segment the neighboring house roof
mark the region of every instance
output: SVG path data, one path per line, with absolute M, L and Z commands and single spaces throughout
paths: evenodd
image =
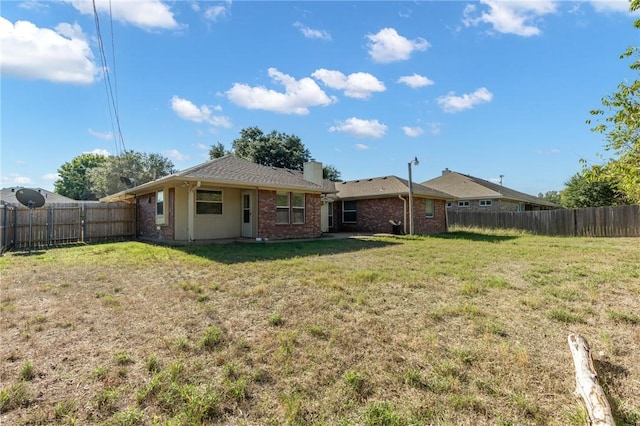
M 45 204 L 52 203 L 77 203 L 78 201 L 65 196 L 60 195 L 41 188 L 30 188 L 42 194 L 45 199 Z M 15 192 L 24 187 L 10 187 L 6 188 L 2 188 L 0 191 L 0 199 L 3 203 L 13 205 L 23 205 L 17 200 Z
M 281 189 L 301 191 L 311 193 L 319 193 L 334 192 L 329 184 L 318 185 L 304 179 L 301 171 L 266 166 L 260 165 L 230 154 L 225 156 L 208 161 L 190 168 L 106 197 L 100 201 L 110 201 L 127 198 L 129 196 L 159 187 L 166 183 L 174 181 L 189 182 L 200 182 L 209 184 L 241 187 L 246 186 L 274 189 Z
M 507 199 L 537 205 L 560 208 L 560 206 L 556 204 L 528 194 L 520 192 L 486 180 L 448 170 L 445 170 L 442 175 L 436 178 L 422 182 L 422 185 L 426 185 L 447 193 L 452 195 L 454 199 L 460 200 L 481 199 Z
M 407 196 L 409 192 L 408 181 L 404 179 L 394 176 L 386 176 L 373 178 L 348 181 L 335 183 L 335 187 L 338 192 L 337 197 L 341 199 L 374 198 L 378 198 L 401 195 Z M 439 199 L 450 199 L 450 195 L 429 187 L 413 182 L 413 192 L 414 196 L 425 197 Z

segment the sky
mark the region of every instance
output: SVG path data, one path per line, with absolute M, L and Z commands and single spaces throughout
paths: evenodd
M 411 165 L 414 183 L 438 177 L 445 168 L 495 182 L 532 195 L 562 190 L 570 177 L 581 170 L 580 158 L 597 165 L 607 157 L 605 137 L 589 130 L 590 110 L 602 107 L 601 98 L 613 93 L 621 82 L 637 79 L 619 54 L 640 41 L 626 0 L 594 1 L 333 1 L 271 1 L 49 0 L 0 2 L 1 187 L 20 186 L 53 190 L 59 167 L 84 153 L 116 155 L 126 150 L 162 154 L 180 171 L 208 160 L 208 149 L 220 141 L 228 150 L 246 127 L 298 136 L 316 161 L 336 167 L 344 181 L 392 175 L 407 179 L 409 164 L 416 157 L 420 165 Z

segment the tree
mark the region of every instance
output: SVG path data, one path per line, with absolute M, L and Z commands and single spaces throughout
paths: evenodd
M 608 206 L 624 204 L 624 199 L 614 184 L 604 179 L 599 179 L 592 177 L 588 177 L 581 173 L 577 173 L 566 183 L 566 187 L 561 193 L 561 204 L 567 208 L 582 208 Z
M 218 142 L 216 145 L 212 145 L 209 151 L 209 158 L 210 160 L 222 157 L 230 153 L 227 151 L 222 143 Z
M 333 182 L 342 182 L 342 179 L 340 178 L 341 174 L 333 165 L 328 165 L 323 168 L 323 179 L 327 179 Z
M 173 163 L 167 158 L 155 153 L 148 154 L 131 151 L 125 151 L 121 155 L 107 157 L 105 162 L 99 166 L 90 170 L 88 174 L 92 189 L 98 198 L 121 191 L 128 188 L 119 178 L 124 177 L 129 178 L 136 186 L 162 177 L 175 172 Z
M 92 190 L 88 175 L 88 171 L 101 165 L 108 159 L 105 155 L 85 153 L 76 157 L 69 162 L 64 163 L 58 170 L 59 179 L 54 184 L 54 192 L 67 197 L 77 200 L 96 200 L 97 198 Z
M 558 191 L 548 191 L 544 194 L 540 193 L 538 194 L 538 198 L 540 198 L 546 201 L 551 202 L 557 204 L 561 204 L 561 193 Z
M 310 160 L 311 156 L 309 151 L 297 136 L 274 131 L 266 135 L 258 127 L 251 127 L 240 130 L 240 138 L 234 140 L 232 146 L 236 155 L 262 165 L 295 170 L 302 170 L 304 163 Z
M 585 167 L 586 175 L 590 178 L 594 178 L 598 175 L 609 182 L 617 184 L 620 191 L 624 192 L 629 202 L 640 203 L 640 81 L 636 79 L 628 84 L 623 82 L 618 85 L 618 91 L 602 99 L 603 109 L 592 110 L 591 115 L 601 121 L 590 130 L 606 135 L 607 142 L 604 149 L 611 152 L 615 155 L 606 165 L 590 169 Z M 619 57 L 622 59 L 634 57 L 635 61 L 630 65 L 630 69 L 636 72 L 640 71 L 640 56 L 638 47 L 632 45 Z M 631 0 L 630 11 L 640 10 L 640 0 Z M 640 18 L 633 23 L 636 28 L 640 28 Z M 587 124 L 591 124 L 591 120 L 587 120 Z

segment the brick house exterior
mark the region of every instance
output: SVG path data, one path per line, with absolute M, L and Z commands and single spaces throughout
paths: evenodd
M 315 238 L 322 236 L 322 199 L 328 194 L 335 193 L 335 189 L 322 179 L 322 164 L 314 161 L 305 163 L 303 171 L 284 169 L 259 165 L 232 155 L 228 155 L 204 163 L 181 172 L 152 181 L 104 198 L 100 201 L 128 201 L 136 204 L 138 237 L 147 240 L 162 242 L 188 243 L 194 241 L 237 238 L 266 239 Z M 287 205 L 277 206 L 278 199 Z M 281 214 L 288 209 L 288 215 Z M 161 203 L 158 194 L 163 196 Z
M 334 231 L 344 232 L 391 233 L 399 231 L 403 233 L 409 233 L 409 188 L 407 180 L 393 176 L 382 177 L 335 183 L 337 194 L 333 203 Z M 445 232 L 447 229 L 445 207 L 449 195 L 425 186 L 413 183 L 413 211 L 414 233 L 419 234 L 431 234 Z M 345 206 L 349 206 L 349 211 L 345 213 Z M 390 221 L 400 225 L 395 227 Z
M 409 229 L 402 225 L 407 222 L 405 218 L 405 202 L 398 197 L 390 198 L 362 199 L 356 200 L 357 223 L 343 223 L 342 203 L 338 201 L 333 203 L 336 228 L 343 232 L 394 233 L 394 227 L 390 220 L 401 223 L 400 227 L 401 233 L 407 233 Z M 445 200 L 434 200 L 434 212 L 433 217 L 426 217 L 426 199 L 414 198 L 414 233 L 419 234 L 432 234 L 445 232 L 447 228 L 446 223 Z
M 561 208 L 561 206 L 531 195 L 514 190 L 497 183 L 445 169 L 440 176 L 424 182 L 422 184 L 451 195 L 446 205 L 449 210 L 485 212 L 496 211 L 519 211 L 544 210 Z
M 305 219 L 303 224 L 282 224 L 276 223 L 276 191 L 259 190 L 258 194 L 259 216 L 257 228 L 258 228 L 258 234 L 264 238 L 273 239 L 288 239 L 299 238 L 320 237 L 322 234 L 320 227 L 320 214 L 321 198 L 319 194 L 305 194 Z

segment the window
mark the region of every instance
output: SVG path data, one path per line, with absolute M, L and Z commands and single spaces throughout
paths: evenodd
M 480 200 L 479 202 L 479 206 L 483 207 L 487 207 L 492 205 L 492 200 Z
M 276 224 L 286 224 L 290 223 L 290 198 L 288 192 L 277 192 L 276 197 Z
M 356 201 L 343 201 L 343 223 L 356 223 L 357 216 Z
M 156 224 L 161 225 L 165 224 L 164 215 L 164 192 L 163 190 L 159 190 L 156 194 Z
M 468 201 L 458 201 L 458 207 L 468 207 L 470 206 L 470 202 Z
M 223 198 L 221 190 L 197 190 L 196 195 L 196 214 L 205 215 L 222 215 L 223 209 Z
M 328 205 L 328 224 L 329 228 L 333 228 L 334 224 L 333 223 L 333 202 L 329 202 Z
M 452 206 L 452 202 L 447 202 L 446 204 L 446 208 L 451 208 Z
M 426 199 L 425 202 L 425 217 L 429 218 L 433 218 L 434 216 L 434 200 L 430 199 Z
M 292 208 L 293 224 L 305 224 L 305 193 L 291 193 L 292 203 Z

